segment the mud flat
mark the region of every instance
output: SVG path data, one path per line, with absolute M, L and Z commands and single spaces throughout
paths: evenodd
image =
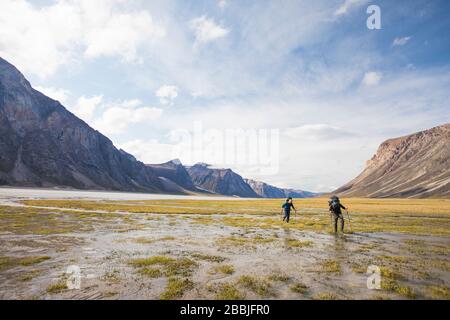
M 62 197 L 13 195 L 2 193 L 0 209 L 0 299 L 296 299 L 449 299 L 450 267 L 450 206 L 448 201 L 428 200 L 415 200 L 407 205 L 409 200 L 370 200 L 356 199 L 347 201 L 351 208 L 351 232 L 336 236 L 330 233 L 330 218 L 323 206 L 324 199 L 312 199 L 295 202 L 302 212 L 288 225 L 279 221 L 280 200 L 207 200 L 195 198 L 157 199 L 135 199 Z M 381 288 L 375 291 L 367 288 L 367 268 L 372 265 L 378 267 L 381 273 Z

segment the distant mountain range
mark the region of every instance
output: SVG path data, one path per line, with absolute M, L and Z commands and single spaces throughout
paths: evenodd
M 263 191 L 267 189 L 257 187 L 260 183 L 245 181 L 241 176 L 229 169 L 212 169 L 209 165 L 202 164 L 186 167 L 176 160 L 161 164 L 144 164 L 125 151 L 117 149 L 109 139 L 70 112 L 58 102 L 33 89 L 28 81 L 13 65 L 0 58 L 0 185 L 39 187 L 66 187 L 80 189 L 108 190 L 157 193 L 192 194 L 214 194 L 243 197 L 270 197 L 275 196 L 285 197 L 287 193 L 282 191 L 278 193 Z M 313 196 L 315 194 L 301 191 L 292 193 L 293 197 Z M 269 186 L 273 189 L 284 190 Z
M 301 190 L 289 189 L 284 189 L 273 186 L 266 183 L 249 179 L 243 180 L 260 196 L 264 198 L 283 198 L 287 197 L 298 198 L 306 198 L 315 197 L 319 195 L 319 193 L 315 193 Z
M 365 170 L 354 179 L 334 192 L 342 196 L 361 197 L 375 197 L 379 198 L 388 197 L 416 198 L 437 197 L 450 198 L 450 124 L 447 124 L 406 136 L 388 140 L 381 144 L 376 154 L 367 163 Z

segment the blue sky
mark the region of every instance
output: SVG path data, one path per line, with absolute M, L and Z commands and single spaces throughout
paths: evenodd
M 197 121 L 206 129 L 224 131 L 229 128 L 252 129 L 274 129 L 279 131 L 278 171 L 264 174 L 256 165 L 217 163 L 213 165 L 231 167 L 246 177 L 259 179 L 276 185 L 318 191 L 328 191 L 343 184 L 360 172 L 383 140 L 449 122 L 450 74 L 450 3 L 446 1 L 373 1 L 357 0 L 315 1 L 176 1 L 72 0 L 50 1 L 1 0 L 0 7 L 0 55 L 17 66 L 37 89 L 60 101 L 70 110 L 111 139 L 114 143 L 148 163 L 167 161 L 176 155 L 173 131 L 182 128 L 191 131 Z M 370 30 L 366 27 L 367 7 L 374 4 L 381 8 L 381 30 Z M 183 162 L 209 161 L 200 157 L 182 158 Z

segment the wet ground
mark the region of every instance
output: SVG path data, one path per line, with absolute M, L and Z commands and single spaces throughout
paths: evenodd
M 0 299 L 270 299 L 449 299 L 450 271 L 450 238 L 444 235 L 424 235 L 401 233 L 362 232 L 334 235 L 325 230 L 317 231 L 303 230 L 279 223 L 271 225 L 261 224 L 260 220 L 267 219 L 267 214 L 247 213 L 210 214 L 206 215 L 183 213 L 163 214 L 159 213 L 50 208 L 25 205 L 18 201 L 31 195 L 14 196 L 9 193 L 0 193 L 1 226 L 0 231 Z M 372 276 L 371 289 L 368 288 L 368 266 L 380 274 L 379 290 L 376 274 Z M 310 210 L 311 219 L 321 212 Z

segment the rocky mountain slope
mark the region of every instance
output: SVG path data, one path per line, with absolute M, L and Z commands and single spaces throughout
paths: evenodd
M 65 109 L 59 102 L 49 98 L 32 88 L 30 84 L 14 66 L 0 58 L 0 185 L 52 187 L 50 186 L 63 186 L 84 189 L 98 189 L 152 192 L 168 192 L 153 170 L 124 152 L 116 149 L 110 140 Z
M 161 164 L 147 164 L 148 167 L 152 168 L 156 175 L 166 183 L 167 187 L 176 190 L 184 191 L 201 192 L 200 190 L 196 188 L 187 170 L 178 159 Z M 174 185 L 171 187 L 170 186 L 167 181 L 171 181 Z
M 441 197 L 450 198 L 450 123 L 407 136 L 388 140 L 382 143 L 373 158 L 367 162 L 365 170 L 356 178 L 334 192 L 343 196 L 364 197 L 403 197 L 412 198 Z
M 244 180 L 241 176 L 229 169 L 215 169 L 206 164 L 201 163 L 186 168 L 194 184 L 197 188 L 221 195 L 245 197 L 252 197 L 256 198 L 260 197 Z
M 141 192 L 188 194 L 197 193 L 212 193 L 230 196 L 249 197 L 285 197 L 286 193 L 265 192 L 259 195 L 241 176 L 229 169 L 212 169 L 209 165 L 200 164 L 189 167 L 184 167 L 178 159 L 161 164 L 146 165 L 139 161 L 132 155 L 123 150 L 118 150 L 109 139 L 72 114 L 58 102 L 35 90 L 19 71 L 12 65 L 0 58 L 0 185 L 39 187 L 64 187 L 80 189 L 109 190 Z

